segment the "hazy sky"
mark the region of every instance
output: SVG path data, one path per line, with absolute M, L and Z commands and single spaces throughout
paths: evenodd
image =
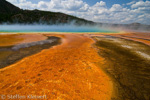
M 69 14 L 82 18 L 90 20 L 97 22 L 114 23 L 130 23 L 137 22 L 150 25 L 150 1 L 148 0 L 101 0 L 103 1 L 99 0 L 6 0 L 21 8 L 26 9 L 35 9 L 44 10 L 48 11 L 61 12 Z

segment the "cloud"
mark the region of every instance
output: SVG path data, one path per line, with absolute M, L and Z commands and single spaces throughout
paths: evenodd
M 119 4 L 114 4 L 110 9 L 110 11 L 117 12 L 124 10 L 123 9 L 121 5 Z
M 39 9 L 44 10 L 48 8 L 48 6 L 46 2 L 42 1 L 40 1 L 39 3 L 38 1 L 37 8 L 41 8 Z
M 131 5 L 135 3 L 136 3 L 136 1 L 132 1 L 126 4 L 127 5 Z
M 150 1 L 144 1 L 146 2 L 142 1 L 138 1 L 140 2 L 136 2 L 135 4 L 131 5 L 131 8 L 135 8 L 144 7 L 150 7 Z
M 83 18 L 97 22 L 112 23 L 132 23 L 137 22 L 145 24 L 150 24 L 150 1 L 137 1 L 135 0 L 126 4 L 123 6 L 119 4 L 113 4 L 109 9 L 107 6 L 106 2 L 103 1 L 97 2 L 92 6 L 91 6 L 82 0 L 59 0 L 41 1 L 37 2 L 39 3 L 34 3 L 30 1 L 26 0 L 6 0 L 8 1 L 23 9 L 35 9 L 51 11 L 57 12 L 61 12 L 73 15 L 78 17 Z
M 98 2 L 93 6 L 98 7 L 105 7 L 106 5 L 106 3 L 102 1 Z
M 8 0 L 6 1 L 10 2 L 14 4 L 18 3 L 18 0 Z
M 36 9 L 37 8 L 37 4 L 33 4 L 33 3 L 29 1 L 25 1 L 25 0 L 23 2 L 21 1 L 20 0 L 18 4 L 14 4 L 17 6 L 24 9 Z
M 64 9 L 69 10 L 75 11 L 78 10 L 83 6 L 84 6 L 85 3 L 81 0 L 64 0 L 66 1 L 62 1 L 62 6 L 63 4 Z

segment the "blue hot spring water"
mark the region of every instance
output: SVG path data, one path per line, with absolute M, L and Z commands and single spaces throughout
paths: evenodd
M 103 29 L 99 27 L 83 26 L 67 25 L 22 25 L 16 24 L 14 25 L 0 25 L 0 32 L 104 32 L 108 33 L 113 32 L 117 32 L 115 31 L 110 30 L 106 29 Z

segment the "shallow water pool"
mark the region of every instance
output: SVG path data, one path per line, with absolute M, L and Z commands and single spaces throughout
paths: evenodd
M 118 31 L 115 31 L 107 29 L 103 29 L 97 26 L 92 26 L 94 27 L 90 26 L 83 26 L 67 25 L 0 25 L 0 32 L 101 32 L 110 33 L 114 33 Z

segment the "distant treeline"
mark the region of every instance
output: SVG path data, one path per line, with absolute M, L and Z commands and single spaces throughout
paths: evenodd
M 55 24 L 66 24 L 83 25 L 89 25 L 102 27 L 107 28 L 117 29 L 118 28 L 124 30 L 124 29 L 131 30 L 135 30 L 140 31 L 138 30 L 150 31 L 150 25 L 143 25 L 139 23 L 125 24 L 118 24 L 102 23 L 98 23 L 90 21 L 80 18 L 71 15 L 63 14 L 65 13 L 55 12 L 46 11 L 34 10 L 24 10 L 17 7 L 13 5 L 5 0 L 0 0 L 0 24 L 5 24 L 3 23 L 10 24 L 47 24 L 51 25 Z
M 0 0 L 0 23 L 6 23 L 11 24 L 16 23 L 31 24 L 35 23 L 46 24 L 64 24 L 73 23 L 79 25 L 84 25 L 90 24 L 88 25 L 96 24 L 94 22 L 90 21 L 84 19 L 69 15 L 58 12 L 41 11 L 39 10 L 24 10 L 17 7 L 13 5 L 5 0 Z
M 31 24 L 35 23 L 44 24 L 71 24 L 71 23 L 79 25 L 86 25 L 90 24 L 89 25 L 95 24 L 94 22 L 85 20 L 85 19 L 78 18 L 73 16 L 57 12 L 40 11 L 38 11 L 40 10 L 21 10 L 17 12 L 7 13 L 0 13 L 0 23 L 4 23 L 5 22 L 10 24 L 12 23 L 16 23 Z

